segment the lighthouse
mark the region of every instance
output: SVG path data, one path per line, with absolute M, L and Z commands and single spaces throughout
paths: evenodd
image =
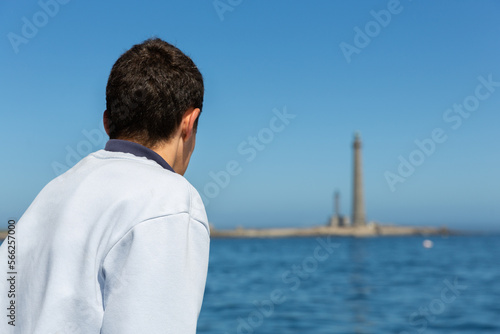
M 362 158 L 361 151 L 362 145 L 359 133 L 357 132 L 354 137 L 353 150 L 353 196 L 352 219 L 352 226 L 365 226 L 366 224 L 365 216 L 364 199 L 362 176 Z

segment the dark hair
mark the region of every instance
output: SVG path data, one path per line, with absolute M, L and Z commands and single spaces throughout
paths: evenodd
M 191 108 L 197 108 L 202 109 L 204 90 L 202 75 L 192 60 L 176 47 L 160 39 L 154 38 L 133 46 L 118 59 L 112 68 L 106 88 L 106 106 L 109 123 L 109 134 L 111 139 L 130 139 L 136 141 L 145 146 L 152 147 L 158 142 L 170 139 L 179 125 L 185 112 Z

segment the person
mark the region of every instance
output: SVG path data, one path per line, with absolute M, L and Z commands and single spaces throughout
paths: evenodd
M 15 226 L 16 254 L 14 282 L 15 298 L 7 297 L 11 282 L 1 279 L 1 304 L 6 314 L 5 308 L 14 302 L 14 324 L 10 315 L 0 325 L 0 333 L 102 333 L 195 333 L 207 276 L 210 234 L 206 213 L 198 191 L 183 177 L 195 146 L 197 126 L 203 103 L 204 88 L 202 75 L 191 59 L 174 46 L 156 37 L 133 46 L 118 59 L 112 68 L 106 88 L 106 110 L 103 117 L 105 129 L 110 138 L 104 149 L 90 154 L 69 170 L 46 185 Z M 5 273 L 14 271 L 7 267 L 8 251 L 6 241 L 0 248 L 1 262 Z

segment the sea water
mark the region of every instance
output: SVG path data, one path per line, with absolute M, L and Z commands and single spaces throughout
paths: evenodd
M 198 324 L 198 333 L 208 334 L 257 333 L 385 333 L 405 334 L 410 333 L 461 333 L 465 334 L 500 333 L 500 236 L 452 236 L 446 237 L 310 238 L 260 239 L 212 239 L 211 244 L 210 262 L 204 301 Z

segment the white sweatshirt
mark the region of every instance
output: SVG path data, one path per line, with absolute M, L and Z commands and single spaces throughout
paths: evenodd
M 16 225 L 15 230 L 15 298 L 7 297 L 10 285 L 8 272 L 13 272 L 8 266 L 7 239 L 0 248 L 0 265 L 6 278 L 0 280 L 0 307 L 3 311 L 0 318 L 0 333 L 45 334 L 80 333 L 84 334 L 194 333 L 203 298 L 207 272 L 209 249 L 209 230 L 205 210 L 199 194 L 185 178 L 161 166 L 153 160 L 128 153 L 100 150 L 86 157 L 70 170 L 50 182 L 40 193 Z M 9 325 L 10 318 L 6 317 L 12 299 L 15 304 L 15 326 Z

